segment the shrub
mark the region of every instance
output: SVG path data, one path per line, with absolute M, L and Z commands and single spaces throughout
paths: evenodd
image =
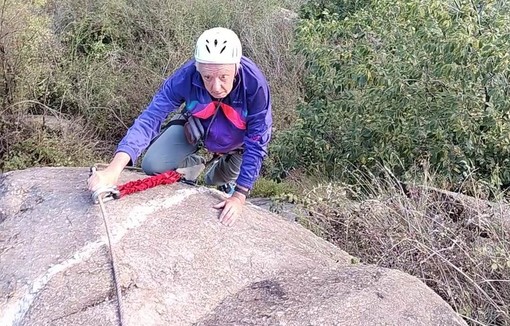
M 29 99 L 33 100 L 40 96 L 44 96 L 49 91 L 41 81 L 49 77 L 53 68 L 54 57 L 58 51 L 55 40 L 51 32 L 51 18 L 43 12 L 44 2 L 36 2 L 32 4 L 16 0 L 3 0 L 0 5 L 0 94 L 2 111 L 4 117 L 24 110 L 28 106 L 15 106 L 18 102 Z
M 468 176 L 489 185 L 494 189 L 510 184 L 510 118 L 509 77 L 510 17 L 506 14 L 510 8 L 509 1 L 444 1 L 438 0 L 416 1 L 367 1 L 331 0 L 327 1 L 312 1 L 303 8 L 297 32 L 297 49 L 305 56 L 308 72 L 305 83 L 305 101 L 299 107 L 299 122 L 273 146 L 273 152 L 278 158 L 280 172 L 300 167 L 332 177 L 348 177 L 353 169 L 366 167 L 374 172 L 377 166 L 384 165 L 403 178 L 410 167 L 426 162 L 445 179 L 450 189 L 456 189 Z
M 93 163 L 96 156 L 112 149 L 98 141 L 81 120 L 75 119 L 70 119 L 60 115 L 51 116 L 41 115 L 33 115 L 27 116 L 21 115 L 10 121 L 0 121 L 0 131 L 4 132 L 10 136 L 3 139 L 1 146 L 4 150 L 0 162 L 0 170 L 5 171 L 23 169 L 35 166 L 85 166 Z
M 262 177 L 256 181 L 251 192 L 251 197 L 264 197 L 269 198 L 276 197 L 291 193 L 295 191 L 292 185 L 288 183 L 279 183 L 273 180 Z

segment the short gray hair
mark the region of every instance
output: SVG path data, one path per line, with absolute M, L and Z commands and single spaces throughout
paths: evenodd
M 240 62 L 238 65 L 236 62 L 235 67 L 236 74 L 237 74 L 241 66 Z M 202 64 L 198 62 L 195 62 L 195 66 L 197 71 L 200 72 L 199 66 Z

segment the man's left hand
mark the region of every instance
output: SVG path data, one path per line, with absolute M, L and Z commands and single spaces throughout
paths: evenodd
M 220 215 L 219 219 L 221 223 L 227 226 L 233 225 L 240 215 L 242 211 L 246 198 L 242 193 L 235 192 L 231 197 L 213 206 L 214 208 L 219 209 L 223 209 Z

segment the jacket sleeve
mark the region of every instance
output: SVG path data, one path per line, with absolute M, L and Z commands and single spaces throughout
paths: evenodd
M 148 146 L 151 140 L 158 135 L 162 124 L 169 114 L 178 108 L 184 101 L 184 97 L 179 90 L 183 88 L 183 84 L 184 80 L 181 69 L 168 78 L 160 88 L 153 98 L 151 102 L 148 106 L 135 120 L 133 124 L 128 130 L 125 136 L 118 145 L 115 153 L 120 152 L 125 152 L 131 157 L 131 164 L 134 164 L 141 154 Z
M 252 98 L 248 100 L 248 114 L 246 118 L 247 125 L 247 129 L 244 141 L 245 150 L 243 155 L 240 173 L 236 184 L 251 189 L 259 176 L 263 160 L 267 155 L 268 144 L 271 138 L 272 119 L 271 104 L 271 99 L 268 85 L 265 83 L 259 86 Z

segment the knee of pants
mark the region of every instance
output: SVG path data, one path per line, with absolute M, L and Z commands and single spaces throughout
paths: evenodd
M 217 176 L 213 176 L 212 173 L 209 173 L 205 175 L 205 179 L 204 181 L 206 185 L 211 186 L 221 186 L 231 181 L 229 179 L 228 181 L 222 178 L 218 178 Z
M 145 174 L 150 175 L 155 175 L 160 174 L 166 172 L 170 170 L 175 170 L 178 164 L 174 162 L 175 164 L 171 162 L 164 162 L 156 157 L 149 155 L 145 155 L 142 160 L 141 167 Z

